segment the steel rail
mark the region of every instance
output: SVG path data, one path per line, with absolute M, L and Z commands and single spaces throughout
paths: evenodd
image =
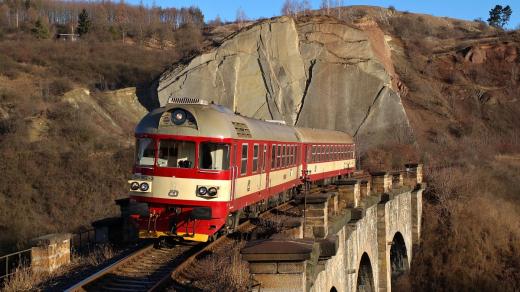
M 226 236 L 221 236 L 214 241 L 201 248 L 200 250 L 193 253 L 194 248 L 201 247 L 201 244 L 187 245 L 178 245 L 170 249 L 161 251 L 155 248 L 153 244 L 148 245 L 121 259 L 93 274 L 65 290 L 67 292 L 74 292 L 95 290 L 132 291 L 130 290 L 157 291 L 167 286 L 192 264 L 201 253 L 213 250 L 226 243 L 235 240 Z M 290 201 L 271 208 L 259 215 L 259 218 L 265 219 L 275 215 L 272 211 L 284 209 L 291 205 L 292 201 Z M 154 262 L 157 258 L 150 255 L 150 259 L 144 259 L 142 266 L 139 262 L 141 258 L 145 258 L 147 254 L 154 252 L 162 252 L 165 256 L 166 261 L 163 264 Z M 256 226 L 249 219 L 238 226 L 236 231 L 243 233 L 251 232 Z M 166 274 L 158 280 L 154 280 L 143 274 L 150 274 L 146 268 L 152 266 L 156 266 L 155 271 L 161 271 L 161 274 Z M 119 271 L 122 274 L 127 273 L 142 276 L 138 278 L 119 276 L 124 279 L 103 280 Z M 178 265 L 168 268 L 168 264 L 171 264 L 174 259 L 182 260 Z M 99 287 L 101 281 L 109 282 L 105 286 Z M 120 287 L 106 288 L 111 285 L 115 285 Z M 181 258 L 186 255 L 188 258 Z
M 119 260 L 97 272 L 84 279 L 81 281 L 66 289 L 65 292 L 70 292 L 85 291 L 83 287 L 93 283 L 101 278 L 106 275 L 114 271 L 118 268 L 136 258 L 153 249 L 154 245 L 150 244 Z

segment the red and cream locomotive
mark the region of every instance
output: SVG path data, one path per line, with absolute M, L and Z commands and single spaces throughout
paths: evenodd
M 253 215 L 288 199 L 306 180 L 315 182 L 348 174 L 355 169 L 354 145 L 351 137 L 344 132 L 293 127 L 279 123 L 252 119 L 236 114 L 226 107 L 201 100 L 186 98 L 170 98 L 166 106 L 153 110 L 142 119 L 136 128 L 136 153 L 134 170 L 130 185 L 130 198 L 123 210 L 138 226 L 140 238 L 176 236 L 195 241 L 207 241 L 218 234 L 235 228 L 241 215 Z

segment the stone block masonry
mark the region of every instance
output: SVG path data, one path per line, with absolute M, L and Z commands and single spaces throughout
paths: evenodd
M 31 259 L 31 267 L 34 272 L 52 272 L 56 270 L 60 267 L 69 264 L 71 259 L 70 244 L 71 234 L 65 233 L 67 234 L 52 234 L 36 238 L 32 240 Z
M 249 243 L 242 251 L 243 259 L 249 262 L 253 279 L 259 284 L 260 291 L 304 291 L 329 292 L 333 288 L 337 291 L 391 291 L 394 275 L 406 272 L 410 267 L 415 248 L 420 241 L 422 208 L 422 193 L 426 186 L 422 181 L 422 165 L 416 164 L 401 173 L 378 173 L 373 176 L 358 180 L 341 181 L 336 183 L 336 190 L 325 193 L 314 192 L 308 196 L 306 216 L 305 238 L 299 240 L 279 238 Z M 339 211 L 329 205 L 334 204 L 333 194 L 337 194 Z

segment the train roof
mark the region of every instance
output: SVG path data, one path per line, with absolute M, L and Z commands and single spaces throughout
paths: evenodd
M 348 134 L 344 132 L 333 130 L 322 129 L 304 128 L 295 128 L 300 141 L 303 143 L 317 143 L 317 144 L 326 142 L 327 143 L 353 143 L 353 138 Z
M 223 106 L 214 104 L 178 104 L 172 103 L 156 109 L 147 114 L 139 123 L 135 130 L 136 134 L 160 134 L 190 136 L 199 136 L 217 138 L 251 139 L 258 140 L 272 140 L 286 142 L 299 142 L 295 129 L 282 124 L 253 119 L 238 115 L 229 109 Z M 195 121 L 191 127 L 187 126 L 176 126 L 170 122 L 170 116 L 175 109 L 181 109 L 193 115 Z

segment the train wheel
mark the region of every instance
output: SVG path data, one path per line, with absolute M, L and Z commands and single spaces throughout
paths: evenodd
M 219 237 L 220 232 L 215 232 L 214 234 L 209 236 L 208 241 L 208 243 L 214 242 Z
M 228 234 L 233 233 L 236 228 L 239 224 L 240 216 L 240 212 L 235 212 L 230 214 L 229 214 L 226 220 L 226 224 L 225 228 L 227 229 L 228 233 Z

